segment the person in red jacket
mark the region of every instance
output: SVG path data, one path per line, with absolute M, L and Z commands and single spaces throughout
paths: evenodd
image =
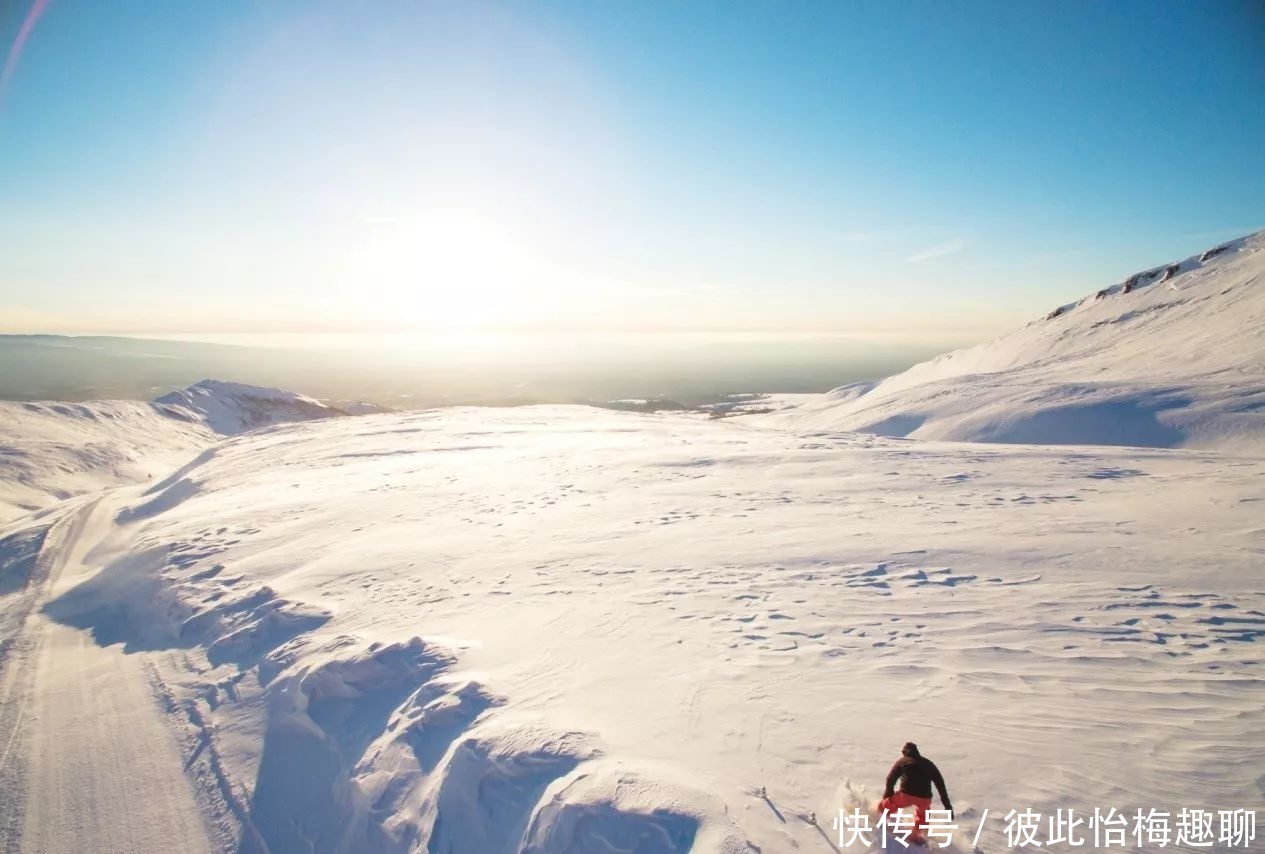
M 886 816 L 905 807 L 914 807 L 914 829 L 910 839 L 921 842 L 925 837 L 926 812 L 932 807 L 932 785 L 936 788 L 943 807 L 953 816 L 953 810 L 942 775 L 934 763 L 921 755 L 915 742 L 906 742 L 903 747 L 901 756 L 892 767 L 886 779 L 883 799 L 879 804 L 880 813 Z M 899 782 L 900 790 L 895 789 Z

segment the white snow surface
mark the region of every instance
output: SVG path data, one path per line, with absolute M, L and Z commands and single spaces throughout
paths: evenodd
M 700 413 L 637 413 L 585 407 L 461 408 L 326 419 L 343 411 L 294 394 L 208 382 L 152 403 L 4 404 L 0 496 L 15 516 L 0 528 L 0 827 L 3 851 L 424 852 L 431 854 L 720 854 L 835 851 L 835 813 L 872 806 L 901 743 L 914 739 L 945 773 L 959 820 L 953 851 L 1002 852 L 1007 811 L 1257 809 L 1265 792 L 1265 547 L 1260 234 L 1039 321 L 1010 337 L 930 362 L 882 383 L 855 384 L 823 396 L 740 396 Z M 994 439 L 995 444 L 938 441 L 935 436 Z
M 144 401 L 98 401 L 83 403 L 0 401 L 0 523 L 54 505 L 64 499 L 118 485 L 163 476 L 217 439 L 216 434 L 199 421 L 168 417 Z
M 166 474 L 221 437 L 286 422 L 338 415 L 344 412 L 293 392 L 206 380 L 186 389 L 170 393 L 153 401 L 31 402 L 0 401 L 0 523 L 45 508 L 67 498 L 130 482 L 140 482 Z
M 1263 231 L 1169 265 L 1162 265 L 1104 289 L 1000 339 L 943 355 L 880 382 L 853 384 L 764 417 L 794 422 L 801 429 L 836 429 L 915 438 L 987 442 L 1217 448 L 1258 452 L 1265 448 L 1265 240 Z
M 871 804 L 902 741 L 915 739 L 946 773 L 967 851 L 985 813 L 979 850 L 1003 851 L 1002 816 L 1010 809 L 1254 808 L 1265 790 L 1265 628 L 1263 458 L 1194 450 L 953 444 L 760 426 L 752 422 L 571 407 L 457 409 L 320 420 L 227 438 L 159 483 L 104 492 L 78 540 L 84 568 L 58 581 L 26 624 L 79 632 L 111 668 L 142 661 L 176 745 L 165 766 L 183 771 L 214 851 L 500 852 L 829 852 L 837 809 Z M 43 734 L 38 697 L 70 678 L 47 663 L 35 675 L 34 722 L 0 724 L 38 772 L 80 748 Z M 64 840 L 76 817 L 27 803 L 23 839 Z M 0 543 L 17 566 L 37 533 L 25 527 Z M 127 706 L 111 681 L 97 680 L 102 716 Z M 173 815 L 185 814 L 179 779 L 168 780 Z M 0 796 L 40 788 L 0 777 Z M 166 755 L 129 734 L 147 760 Z

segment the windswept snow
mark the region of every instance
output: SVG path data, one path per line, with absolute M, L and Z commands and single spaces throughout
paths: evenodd
M 1265 582 L 1265 492 L 1265 233 L 1132 278 L 992 343 L 938 358 L 880 383 L 859 383 L 822 395 L 737 395 L 703 416 L 558 406 L 368 414 L 358 418 L 297 394 L 207 381 L 151 403 L 1 405 L 0 511 L 11 518 L 0 534 L 0 803 L 0 849 L 25 851 L 424 852 L 431 854 L 723 854 L 836 850 L 832 816 L 872 804 L 900 743 L 912 738 L 945 772 L 960 824 L 955 850 L 1002 851 L 1008 810 L 1256 809 L 1265 790 Z
M 1265 444 L 1265 254 L 1265 231 L 1211 249 L 1178 263 L 1156 267 L 1063 307 L 1001 339 L 937 357 L 881 382 L 850 385 L 767 418 L 789 420 L 801 429 L 836 429 L 924 439 L 1047 444 L 1100 444 L 1163 447 L 1196 447 L 1260 451 Z
M 1264 460 L 1191 451 L 939 444 L 847 434 L 758 428 L 745 419 L 712 420 L 567 407 L 428 411 L 309 422 L 238 436 L 145 490 L 119 490 L 102 497 L 95 573 L 62 588 L 40 615 L 148 664 L 171 720 L 213 844 L 236 851 L 643 852 L 830 851 L 834 811 L 872 799 L 900 743 L 912 737 L 945 771 L 967 842 L 984 819 L 981 850 L 1004 849 L 1000 816 L 1010 809 L 1252 807 L 1259 801 L 1265 738 L 1265 592 L 1260 584 Z M 29 531 L 12 548 L 29 552 Z
M 82 403 L 0 401 L 0 523 L 46 507 L 67 498 L 126 483 L 139 482 L 164 475 L 223 436 L 281 423 L 344 414 L 336 409 L 291 392 L 207 380 L 147 403 L 139 401 L 101 401 Z

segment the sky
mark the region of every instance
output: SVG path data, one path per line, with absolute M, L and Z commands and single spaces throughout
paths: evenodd
M 418 334 L 437 330 L 730 331 L 988 337 L 1138 271 L 1265 226 L 1265 4 L 1237 2 L 723 2 L 645 3 L 320 0 L 218 0 L 212 3 L 153 3 L 146 0 L 3 0 L 0 20 L 0 332 Z

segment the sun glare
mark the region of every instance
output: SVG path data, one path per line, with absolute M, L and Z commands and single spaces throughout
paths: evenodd
M 371 237 L 357 267 L 367 277 L 366 288 L 380 291 L 382 314 L 390 323 L 412 327 L 453 331 L 482 329 L 512 324 L 520 315 L 519 307 L 532 289 L 538 287 L 532 272 L 536 267 L 529 253 L 512 235 L 489 219 L 460 211 L 416 220 L 382 223 L 381 233 Z

